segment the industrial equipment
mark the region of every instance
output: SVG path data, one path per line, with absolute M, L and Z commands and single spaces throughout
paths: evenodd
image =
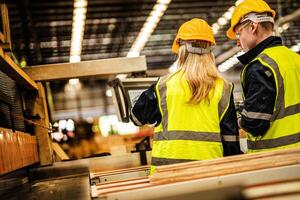
M 158 80 L 158 78 L 156 77 L 148 77 L 146 78 L 131 78 L 121 79 L 117 78 L 113 80 L 108 83 L 112 90 L 113 94 L 113 100 L 115 109 L 117 113 L 117 115 L 120 121 L 125 122 L 129 122 L 129 116 L 131 108 L 134 103 L 143 91 L 144 91 Z

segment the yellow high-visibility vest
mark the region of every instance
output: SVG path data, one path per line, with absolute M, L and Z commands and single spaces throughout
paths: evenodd
M 161 78 L 156 85 L 156 91 L 158 98 L 159 109 L 162 116 L 162 121 L 155 129 L 153 144 L 151 168 L 151 174 L 154 171 L 156 166 L 165 165 L 197 160 L 204 160 L 223 157 L 223 149 L 221 141 L 220 126 L 220 122 L 229 106 L 231 92 L 233 88 L 231 84 L 227 83 L 220 79 L 217 80 L 214 92 L 210 92 L 211 99 L 209 104 L 207 101 L 203 101 L 198 104 L 189 104 L 187 103 L 191 96 L 191 92 L 188 83 L 185 78 L 184 71 L 182 70 L 170 77 L 166 76 Z M 236 138 L 236 136 L 232 136 L 231 140 Z
M 248 133 L 248 152 L 255 152 L 268 151 L 276 149 L 295 147 L 300 147 L 300 56 L 296 53 L 284 46 L 277 46 L 275 47 L 267 48 L 244 68 L 241 75 L 242 85 L 244 85 L 245 79 L 245 71 L 251 62 L 258 61 L 263 65 L 271 70 L 275 78 L 276 88 L 276 100 L 272 115 L 265 113 L 260 113 L 243 111 L 245 116 L 250 118 L 270 120 L 270 129 L 262 136 L 255 137 Z

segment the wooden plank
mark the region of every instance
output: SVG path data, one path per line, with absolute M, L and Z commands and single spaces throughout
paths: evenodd
M 98 176 L 102 176 L 113 175 L 125 173 L 140 171 L 148 170 L 151 168 L 148 166 L 139 166 L 137 167 L 126 168 L 124 169 L 111 170 L 100 172 L 96 172 L 92 173 L 93 175 L 93 177 Z
M 150 77 L 160 77 L 165 75 L 170 74 L 169 69 L 169 67 L 163 67 L 159 69 L 150 69 L 146 71 L 147 76 Z
M 97 189 L 99 190 L 110 188 L 121 187 L 129 185 L 133 185 L 145 183 L 150 183 L 149 178 L 140 178 L 136 179 L 132 179 L 124 181 L 120 181 L 111 183 L 99 184 L 97 184 Z
M 38 89 L 38 93 L 32 92 L 31 93 L 27 92 L 24 96 L 27 110 L 27 113 L 31 116 L 39 116 L 39 119 L 34 119 L 33 121 L 39 124 L 34 126 L 34 130 L 38 146 L 38 151 L 40 164 L 43 165 L 48 165 L 52 164 L 52 158 L 53 152 L 52 147 L 51 140 L 48 133 L 49 122 L 48 111 L 47 107 L 46 102 L 45 90 L 42 84 L 41 82 L 37 83 Z
M 195 162 L 181 163 L 183 164 L 164 166 L 164 171 L 160 171 L 159 166 L 156 173 L 150 177 L 151 183 L 157 184 L 161 184 L 184 181 L 212 177 L 251 171 L 262 169 L 273 168 L 275 167 L 291 165 L 300 163 L 300 148 L 291 149 L 279 150 L 271 152 L 256 154 L 250 154 L 241 156 L 224 158 L 216 160 L 209 161 Z M 169 168 L 167 171 L 167 166 Z
M 10 31 L 9 20 L 7 5 L 5 3 L 1 3 L 1 8 L 2 24 L 4 36 L 4 43 L 2 45 L 3 49 L 5 49 L 5 51 L 10 51 L 12 50 L 11 39 Z
M 132 183 L 127 185 L 119 186 L 121 187 L 116 187 L 101 189 L 98 190 L 98 195 L 107 195 L 108 193 L 112 193 L 124 191 L 133 190 L 141 188 L 144 188 L 152 186 L 152 184 L 148 182 L 143 182 L 145 183 Z
M 17 82 L 17 84 L 24 88 L 32 90 L 37 90 L 37 85 L 21 68 L 12 60 L 8 54 L 4 52 L 2 48 L 0 48 L 0 70 L 6 74 L 8 76 Z
M 188 180 L 199 179 L 217 176 L 221 176 L 225 175 L 238 173 L 252 171 L 256 170 L 269 168 L 283 166 L 296 164 L 300 163 L 300 162 L 297 158 L 299 154 L 295 156 L 292 155 L 283 157 L 281 156 L 276 156 L 272 158 L 280 160 L 275 162 L 271 159 L 262 158 L 255 160 L 247 160 L 240 162 L 231 163 L 227 163 L 223 165 L 213 165 L 209 167 L 204 168 L 198 167 L 191 167 L 191 168 L 187 165 L 185 170 L 171 170 L 168 172 L 159 173 L 155 174 L 153 178 L 151 178 L 151 182 L 156 183 L 166 183 L 184 181 Z
M 0 174 L 3 174 L 5 170 L 5 165 L 4 161 L 5 163 L 4 156 L 5 158 L 4 145 L 4 134 L 2 130 L 0 130 Z
M 5 155 L 4 153 L 5 158 L 4 162 L 5 168 L 5 172 L 9 172 L 12 171 L 11 160 L 11 150 L 10 146 L 9 135 L 11 131 L 12 130 L 4 130 L 4 139 L 3 137 L 4 141 L 4 143 Z
M 275 198 L 280 198 L 280 197 L 284 199 L 283 197 L 297 194 L 298 199 L 300 196 L 300 182 L 299 178 L 294 180 L 290 180 L 279 182 L 272 183 L 262 184 L 258 186 L 254 186 L 246 187 L 244 191 L 245 196 L 249 199 L 261 199 L 269 198 L 271 199 L 277 197 Z
M 37 138 L 38 145 L 39 151 L 39 156 L 40 164 L 43 165 L 47 165 L 52 164 L 52 159 L 53 151 L 52 149 L 51 140 L 48 134 L 48 130 L 44 128 L 39 126 L 35 126 L 35 134 Z M 48 111 L 46 101 L 45 90 L 42 84 L 43 83 L 37 83 L 38 87 L 38 94 L 39 92 L 38 98 L 36 102 L 41 107 L 34 107 L 37 108 L 36 112 L 37 114 L 38 112 L 41 117 L 41 119 L 35 121 L 38 123 L 44 126 L 45 127 L 49 127 L 50 123 L 49 124 Z
M 122 58 L 113 58 L 100 60 L 77 62 L 79 63 L 66 63 L 43 65 L 33 66 L 24 68 L 24 70 L 33 80 L 38 81 L 46 81 L 63 79 L 78 78 L 88 77 L 103 76 L 107 76 L 117 74 L 129 73 L 136 72 L 146 71 L 146 59 L 144 55 L 139 57 L 129 58 L 124 57 Z
M 30 165 L 38 162 L 38 159 L 32 159 L 35 157 L 34 152 L 38 148 L 34 142 L 35 137 L 23 132 L 18 131 L 14 132 L 11 129 L 1 128 L 0 129 L 0 175 L 2 175 L 13 171 Z
M 4 34 L 0 32 L 0 41 L 1 43 L 5 43 L 5 38 Z
M 251 171 L 275 167 L 290 165 L 299 163 L 299 160 L 297 160 L 297 156 L 286 156 L 287 160 L 284 160 L 279 156 L 274 157 L 274 159 L 282 159 L 277 162 L 272 162 L 272 159 L 268 159 L 262 158 L 255 161 L 253 160 L 245 161 L 241 162 L 229 163 L 222 165 L 213 165 L 209 167 L 204 168 L 198 167 L 189 168 L 188 164 L 185 170 L 180 170 L 176 171 L 174 170 L 167 172 L 153 174 L 155 176 L 151 178 L 151 182 L 159 184 L 163 183 L 167 183 L 183 181 L 189 180 L 200 179 L 217 176 L 221 176 L 225 175 L 238 173 Z
M 264 186 L 268 186 L 272 184 L 280 183 L 284 183 L 292 181 L 299 180 L 300 174 L 299 170 L 300 164 L 297 165 L 268 169 L 267 169 L 235 174 L 223 176 L 216 176 L 212 178 L 194 180 L 175 183 L 167 184 L 151 184 L 148 188 L 148 186 L 140 188 L 131 190 L 124 190 L 121 192 L 115 191 L 117 192 L 101 193 L 101 189 L 97 185 L 92 187 L 93 197 L 97 196 L 104 199 L 132 199 L 133 196 L 135 200 L 136 199 L 165 199 L 164 197 L 174 196 L 172 195 L 179 196 L 185 194 L 189 194 L 199 190 L 204 191 L 215 189 L 219 189 L 222 187 L 226 187 L 234 185 L 238 185 L 242 187 L 243 190 L 246 189 L 258 188 Z M 217 190 L 217 191 L 221 196 L 220 190 Z M 179 198 L 182 199 L 192 199 L 190 198 Z M 267 200 L 273 200 L 271 197 Z
M 292 153 L 300 153 L 300 148 L 293 148 L 289 149 L 285 149 L 267 152 L 263 152 L 250 154 L 247 154 L 232 156 L 221 158 L 209 160 L 200 161 L 196 161 L 192 162 L 175 164 L 171 165 L 159 166 L 156 171 L 159 172 L 169 171 L 173 169 L 175 170 L 179 170 L 184 169 L 188 166 L 189 167 L 201 167 L 199 166 L 205 167 L 214 165 L 219 164 L 229 163 L 233 163 L 237 161 L 241 161 L 245 160 L 261 158 L 268 157 L 272 157 L 278 155 L 288 155 Z
M 54 142 L 52 142 L 53 153 L 54 151 L 58 157 L 60 161 L 64 160 L 68 160 L 70 159 L 69 157 L 59 145 L 58 143 Z

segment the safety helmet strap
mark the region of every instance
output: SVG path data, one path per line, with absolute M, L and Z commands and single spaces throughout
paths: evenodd
M 240 23 L 242 23 L 248 20 L 252 21 L 256 23 L 265 22 L 270 22 L 274 24 L 274 18 L 272 16 L 268 16 L 268 13 L 249 13 L 240 20 Z
M 211 48 L 209 47 L 205 48 L 201 47 L 196 47 L 192 45 L 195 41 L 182 41 L 182 40 L 178 43 L 181 45 L 185 45 L 186 47 L 187 52 L 201 55 L 204 54 L 210 53 L 211 52 Z

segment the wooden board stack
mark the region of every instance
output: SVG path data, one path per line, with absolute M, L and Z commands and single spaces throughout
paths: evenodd
M 154 175 L 150 177 L 150 182 L 154 184 L 164 184 L 205 178 L 239 173 L 257 170 L 277 167 L 291 165 L 300 163 L 300 148 L 293 148 L 291 149 L 275 150 L 275 151 L 260 153 L 242 155 L 234 156 L 211 160 L 203 161 L 197 161 L 177 164 L 166 166 L 157 167 L 157 171 Z
M 14 132 L 10 129 L 0 128 L 0 175 L 10 172 L 35 163 L 39 162 L 38 154 L 36 137 L 19 131 Z
M 172 185 L 185 182 L 190 183 L 196 180 L 201 180 L 205 181 L 207 178 L 222 177 L 228 175 L 237 175 L 246 172 L 253 172 L 266 169 L 279 169 L 280 167 L 291 166 L 300 166 L 300 148 L 293 148 L 291 149 L 286 149 L 269 152 L 234 156 L 211 160 L 203 161 L 197 161 L 171 165 L 158 167 L 156 173 L 149 177 L 142 177 L 138 179 L 125 180 L 106 183 L 96 184 L 92 186 L 92 193 L 93 197 L 107 198 L 111 195 L 119 194 L 123 192 L 136 191 L 142 190 L 149 191 L 152 187 Z M 262 198 L 271 199 L 274 197 L 279 197 L 293 195 L 300 198 L 300 189 L 299 184 L 300 178 L 291 176 L 287 177 L 282 177 L 280 181 L 266 181 L 248 185 L 243 185 L 243 192 L 246 199 L 258 199 Z M 278 192 L 272 191 L 272 187 L 282 187 Z M 117 170 L 116 173 L 126 172 L 126 170 Z M 143 198 L 147 199 L 149 197 L 145 195 Z M 108 172 L 113 173 L 114 171 Z

